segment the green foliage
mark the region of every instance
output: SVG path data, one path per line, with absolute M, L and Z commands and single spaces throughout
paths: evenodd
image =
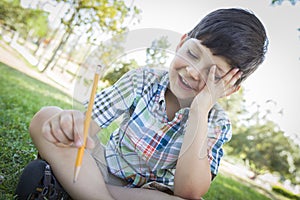
M 149 67 L 156 67 L 161 66 L 165 64 L 167 59 L 166 49 L 171 45 L 168 41 L 167 36 L 162 36 L 161 38 L 157 39 L 152 42 L 151 47 L 147 48 L 146 53 L 146 62 Z
M 133 59 L 129 60 L 129 62 L 123 61 L 122 60 L 115 63 L 110 62 L 113 58 L 113 57 L 121 53 L 122 49 L 120 44 L 123 38 L 115 37 L 108 44 L 102 45 L 98 51 L 99 52 L 104 52 L 96 57 L 102 57 L 101 62 L 104 62 L 106 66 L 111 66 L 110 68 L 103 78 L 103 81 L 107 81 L 111 85 L 115 83 L 120 77 L 128 71 L 139 67 L 138 63 Z M 166 50 L 170 45 L 166 37 L 161 37 L 161 38 L 154 40 L 149 48 L 146 49 L 146 54 L 147 58 L 146 62 L 148 67 L 158 67 L 166 63 L 167 57 Z M 107 51 L 110 49 L 114 49 L 114 51 Z M 95 57 L 95 53 L 91 56 Z
M 272 5 L 278 4 L 276 5 L 280 5 L 284 2 L 282 1 L 288 1 L 293 5 L 294 5 L 298 2 L 300 1 L 298 0 L 272 0 L 272 3 L 271 1 Z
M 127 16 L 129 10 L 125 4 L 124 1 L 115 1 L 102 0 L 98 1 L 80 1 L 78 8 L 84 10 L 88 9 L 88 12 L 83 12 L 85 16 L 80 16 L 85 19 L 84 23 L 93 23 L 98 17 L 100 28 L 104 31 L 109 30 L 118 32 L 122 31 L 126 27 L 122 26 L 122 25 L 126 16 Z M 87 18 L 86 14 L 90 15 Z M 85 20 L 89 19 L 89 21 Z
M 241 117 L 247 113 L 247 110 L 244 104 L 245 104 L 244 94 L 244 90 L 241 86 L 241 89 L 237 92 L 233 94 L 228 97 L 223 98 L 219 100 L 219 102 L 224 109 L 228 111 L 229 116 L 232 123 L 233 129 L 235 133 L 238 128 L 238 127 L 241 123 Z
M 300 196 L 292 193 L 293 192 L 291 192 L 280 186 L 276 185 L 274 186 L 272 186 L 272 190 L 275 192 L 280 194 L 292 200 L 292 199 L 296 200 L 300 200 Z
M 101 44 L 88 56 L 83 64 L 84 67 L 90 67 L 95 65 L 95 63 L 100 63 L 104 66 L 107 66 L 104 71 L 104 76 L 102 77 L 102 81 L 106 82 L 110 85 L 114 84 L 119 78 L 128 71 L 139 67 L 135 59 L 125 60 L 123 56 L 124 54 L 124 45 L 123 45 L 125 40 L 126 34 L 120 34 L 120 35 L 113 37 L 109 40 Z M 85 82 L 91 82 L 93 77 L 85 78 Z
M 87 1 L 81 0 L 79 1 L 75 0 L 62 0 L 66 3 L 70 4 L 71 7 L 68 13 L 73 15 L 69 18 L 64 18 L 63 22 L 68 28 L 70 30 L 77 26 L 86 26 L 86 33 L 98 32 L 99 28 L 102 32 L 121 33 L 128 28 L 126 26 L 124 23 L 127 17 L 129 17 L 131 12 L 134 15 L 139 13 L 139 10 L 135 7 L 132 8 L 127 6 L 124 1 L 117 1 L 101 0 Z M 62 1 L 58 0 L 56 1 Z
M 100 140 L 102 144 L 106 145 L 108 142 L 111 134 L 118 128 L 119 124 L 118 122 L 112 122 L 109 126 L 101 130 L 101 131 L 98 135 L 98 137 Z
M 0 163 L 0 175 L 4 177 L 4 182 L 0 186 L 0 193 L 4 199 L 12 199 L 11 196 L 13 193 L 22 169 L 28 162 L 36 157 L 37 152 L 31 141 L 28 131 L 29 124 L 33 116 L 41 107 L 49 105 L 57 105 L 67 109 L 72 107 L 72 100 L 62 93 L 42 83 L 30 78 L 25 75 L 10 68 L 0 63 L 0 113 Z
M 128 71 L 132 69 L 135 69 L 139 67 L 136 61 L 132 59 L 128 62 L 119 62 L 118 64 L 114 65 L 113 66 L 111 70 L 107 72 L 105 76 L 103 77 L 103 81 L 108 81 L 110 86 L 111 85 L 114 84 L 116 81 L 120 79 L 122 75 L 123 75 Z
M 230 142 L 226 146 L 227 153 L 236 156 L 245 161 L 245 162 L 257 175 L 262 173 L 271 172 L 276 172 L 286 179 L 290 179 L 294 183 L 296 183 L 296 176 L 299 176 L 299 154 L 299 147 L 286 137 L 284 132 L 274 122 L 269 119 L 269 115 L 273 112 L 269 109 L 263 110 L 261 106 L 254 103 L 250 106 L 246 106 L 243 94 L 243 90 L 240 90 L 239 92 L 231 96 L 220 101 L 221 105 L 227 110 L 232 121 L 233 127 L 233 136 Z M 274 101 L 269 101 L 265 104 L 272 104 Z
M 110 68 L 107 72 L 103 78 L 103 81 L 107 81 L 111 85 L 117 81 L 120 77 L 128 71 L 139 67 L 138 63 L 133 59 L 123 62 L 121 58 L 120 61 L 113 62 L 115 57 L 119 57 L 123 52 L 122 43 L 125 35 L 119 35 L 121 36 L 114 37 L 108 42 L 110 43 L 100 45 L 98 49 L 90 55 L 94 61 L 95 57 L 100 59 L 98 62 L 104 63 L 104 66 L 110 66 Z M 157 67 L 165 64 L 167 59 L 166 50 L 170 45 L 168 42 L 167 37 L 162 37 L 157 39 L 152 42 L 151 47 L 147 48 L 146 53 L 147 58 L 146 62 L 148 67 Z
M 228 153 L 238 155 L 247 163 L 251 169 L 258 174 L 263 173 L 269 171 L 274 172 L 278 172 L 282 175 L 289 176 L 290 172 L 290 166 L 288 160 L 290 155 L 289 150 L 289 143 L 287 139 L 280 130 L 276 130 L 273 122 L 269 121 L 262 124 L 257 124 L 239 127 L 239 132 L 235 134 L 231 142 L 230 146 L 232 147 Z M 292 178 L 291 176 L 288 178 Z
M 9 1 L 11 0 L 4 0 L 0 1 L 0 24 L 5 26 L 15 31 L 16 31 L 25 37 L 27 37 L 29 32 L 33 35 L 30 36 L 35 36 L 40 38 L 44 36 L 45 36 L 48 31 L 48 28 L 47 13 L 43 11 L 39 10 L 26 9 L 20 6 L 20 4 L 19 0 Z
M 118 35 L 125 32 L 128 28 L 126 22 L 130 17 L 134 18 L 138 13 L 139 15 L 139 10 L 135 7 L 130 7 L 126 5 L 124 1 L 96 0 L 92 1 L 74 0 L 55 0 L 59 2 L 62 1 L 70 5 L 70 9 L 69 9 L 64 18 L 62 18 L 62 22 L 65 26 L 65 32 L 62 37 L 60 41 L 58 46 L 53 50 L 53 53 L 50 59 L 47 59 L 47 62 L 41 70 L 43 72 L 54 62 L 59 50 L 65 51 L 63 49 L 67 43 L 71 35 L 75 34 L 80 36 L 83 35 L 87 36 L 87 42 L 91 44 L 95 44 L 101 46 L 102 41 L 102 36 L 113 36 Z M 101 57 L 103 58 L 107 52 L 103 53 Z
M 49 30 L 48 27 L 48 18 L 47 20 L 48 14 L 43 11 L 39 10 L 28 10 L 27 8 L 27 11 L 29 11 L 29 16 L 25 18 L 26 32 L 27 33 L 31 32 L 31 36 L 34 37 L 42 38 L 46 36 Z M 20 30 L 17 31 L 20 32 Z

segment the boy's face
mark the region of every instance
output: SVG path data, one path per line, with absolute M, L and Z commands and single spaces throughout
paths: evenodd
M 228 73 L 231 69 L 229 65 L 223 57 L 215 56 L 208 48 L 201 44 L 201 41 L 196 39 L 192 38 L 186 40 L 186 37 L 183 37 L 177 49 L 177 52 L 171 64 L 169 71 L 170 84 L 170 88 L 174 95 L 179 99 L 192 101 L 193 99 L 205 86 L 210 69 L 214 65 L 218 66 L 217 67 L 215 75 L 215 80 L 218 81 Z

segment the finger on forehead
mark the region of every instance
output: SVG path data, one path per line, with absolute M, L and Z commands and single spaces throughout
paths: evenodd
M 235 86 L 233 85 L 237 86 L 239 86 L 235 84 L 239 81 L 238 80 L 242 77 L 243 72 L 241 71 L 239 71 L 233 75 L 229 82 L 230 82 L 230 85 Z
M 210 68 L 208 78 L 209 81 L 214 81 L 215 79 L 216 70 L 217 66 L 215 65 L 214 65 Z
M 225 82 L 228 82 L 239 72 L 239 68 L 232 68 L 223 78 Z

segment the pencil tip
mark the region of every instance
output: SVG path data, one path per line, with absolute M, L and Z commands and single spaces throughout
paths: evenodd
M 73 183 L 76 183 L 79 173 L 80 169 L 80 166 L 78 166 L 75 168 L 74 175 Z

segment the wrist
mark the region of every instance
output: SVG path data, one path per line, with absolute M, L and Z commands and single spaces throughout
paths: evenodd
M 191 105 L 191 109 L 198 112 L 203 113 L 209 114 L 208 113 L 211 109 L 213 106 L 215 101 L 213 101 L 213 99 L 211 95 L 202 93 L 200 92 L 194 99 Z
M 197 103 L 193 102 L 190 108 L 190 114 L 192 115 L 196 115 L 197 117 L 202 116 L 203 116 L 207 117 L 210 110 L 212 106 L 207 105 L 196 102 Z

